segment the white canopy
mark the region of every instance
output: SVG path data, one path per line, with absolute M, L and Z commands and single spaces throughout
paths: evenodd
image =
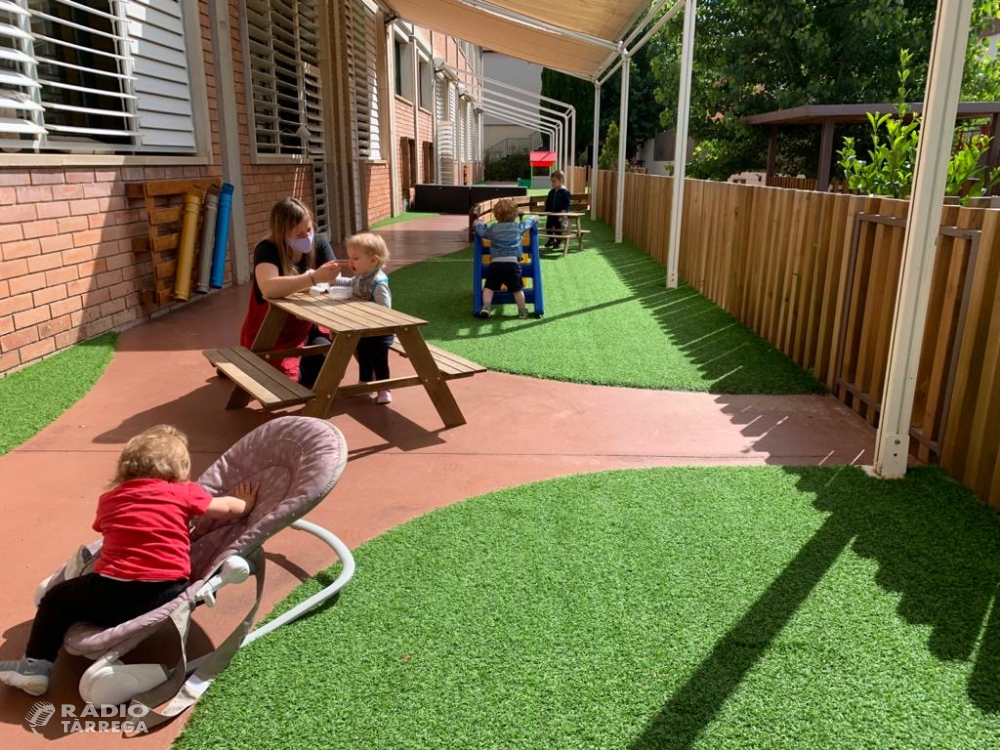
M 615 52 L 620 41 L 650 3 L 646 0 L 523 0 L 384 0 L 399 16 L 419 25 L 453 35 L 491 50 L 589 79 L 595 75 Z

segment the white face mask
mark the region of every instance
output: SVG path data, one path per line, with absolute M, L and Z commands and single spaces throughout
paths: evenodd
M 306 237 L 292 238 L 285 239 L 286 245 L 299 254 L 307 254 L 311 252 L 313 248 L 313 244 L 315 236 L 314 232 L 310 232 Z

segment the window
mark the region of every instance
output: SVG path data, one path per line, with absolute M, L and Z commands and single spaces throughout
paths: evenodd
M 419 63 L 419 107 L 429 111 L 433 105 L 433 74 L 431 64 L 429 61 L 421 59 Z
M 362 0 L 353 0 L 346 9 L 346 26 L 345 33 L 347 45 L 348 72 L 354 108 L 353 117 L 356 142 L 355 152 L 358 159 L 381 160 L 378 77 L 377 70 L 376 8 Z
M 126 3 L 109 0 L 5 0 L 0 3 L 0 147 L 10 151 L 40 151 L 176 153 L 195 152 L 196 143 L 184 22 L 181 0 L 164 0 L 154 4 L 138 0 Z
M 314 147 L 322 148 L 322 127 L 317 44 L 317 14 L 315 0 L 245 0 L 249 71 L 251 80 L 256 148 L 257 155 L 292 156 L 307 156 Z
M 414 98 L 412 44 L 395 36 L 394 39 L 395 93 L 400 96 L 412 102 Z

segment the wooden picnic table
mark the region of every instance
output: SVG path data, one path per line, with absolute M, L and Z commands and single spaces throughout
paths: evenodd
M 563 256 L 567 254 L 569 240 L 574 237 L 578 240 L 578 250 L 583 250 L 583 236 L 589 231 L 582 228 L 582 220 L 586 213 L 570 211 L 568 212 L 551 212 L 542 211 L 538 212 L 533 212 L 536 216 L 543 217 L 555 216 L 568 218 L 573 222 L 574 226 L 566 231 L 550 234 L 545 232 L 540 232 L 541 237 L 560 239 L 563 241 Z
M 270 300 L 268 312 L 250 350 L 240 347 L 206 350 L 204 355 L 235 383 L 226 408 L 242 408 L 255 398 L 266 408 L 280 408 L 297 403 L 306 403 L 303 415 L 326 418 L 337 395 L 353 395 L 420 385 L 424 387 L 446 426 L 451 427 L 465 424 L 465 419 L 447 383 L 450 379 L 470 376 L 485 370 L 482 366 L 427 344 L 419 330 L 427 321 L 368 301 L 337 301 L 326 295 L 315 296 L 308 293 L 297 293 L 284 298 Z M 391 347 L 411 360 L 416 375 L 341 386 L 349 363 L 362 337 L 394 334 L 398 342 Z M 274 348 L 290 315 L 330 331 L 331 344 L 280 350 Z M 292 381 L 267 361 L 271 359 L 325 353 L 325 359 L 312 390 Z

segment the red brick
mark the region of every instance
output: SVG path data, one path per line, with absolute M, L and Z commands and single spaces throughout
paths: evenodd
M 59 255 L 50 253 L 32 257 L 28 259 L 28 266 L 29 272 L 33 273 L 41 271 L 45 271 L 60 267 L 63 265 L 62 259 Z
M 73 243 L 76 248 L 94 245 L 102 240 L 102 232 L 99 230 L 88 230 L 74 233 L 73 238 Z
M 0 246 L 0 251 L 5 259 L 10 260 L 27 257 L 41 253 L 40 246 L 38 239 L 30 239 L 17 242 L 6 243 Z
M 18 205 L 8 206 L 3 209 L 3 218 L 6 223 L 23 222 L 35 221 L 37 218 L 37 213 L 34 204 Z
M 68 250 L 62 253 L 60 257 L 65 265 L 71 265 L 85 262 L 93 260 L 95 256 L 94 248 L 91 246 L 89 247 L 84 247 Z
M 23 239 L 23 233 L 20 224 L 4 224 L 0 226 L 0 243 L 15 241 Z
M 0 262 L 0 280 L 14 277 L 22 275 L 28 272 L 27 262 L 23 259 L 18 259 L 4 262 Z
M 78 278 L 76 267 L 71 266 L 46 272 L 46 283 L 50 285 L 72 281 Z
M 98 259 L 81 263 L 75 267 L 79 274 L 81 279 L 90 278 L 106 271 L 105 261 L 102 259 Z
M 108 302 L 101 305 L 101 310 L 102 316 L 106 316 L 113 315 L 126 309 L 125 301 L 121 298 L 112 299 Z
M 96 277 L 97 288 L 104 288 L 123 281 L 121 271 L 117 270 L 98 274 Z
M 93 184 L 84 185 L 84 198 L 90 198 L 109 197 L 113 195 L 123 195 L 125 191 L 112 182 L 100 182 Z
M 15 188 L 9 187 L 0 187 L 0 205 L 8 205 L 16 202 L 16 192 Z
M 69 201 L 59 200 L 61 201 L 51 201 L 44 203 L 40 203 L 36 205 L 36 212 L 39 219 L 52 219 L 70 216 Z
M 15 326 L 18 330 L 36 325 L 51 318 L 51 311 L 47 305 L 37 307 L 15 314 L 14 319 Z
M 93 183 L 95 180 L 95 174 L 93 170 L 75 170 L 73 171 L 67 171 L 65 182 L 70 184 L 83 183 Z
M 136 283 L 133 281 L 126 281 L 113 285 L 108 289 L 112 299 L 123 297 L 136 291 Z
M 32 295 L 29 293 L 12 296 L 0 300 L 0 316 L 7 316 L 17 312 L 31 308 L 33 304 Z
M 16 349 L 20 349 L 37 341 L 38 337 L 36 328 L 28 328 L 23 330 L 19 330 L 6 336 L 0 337 L 0 351 L 7 352 Z
M 40 221 L 30 222 L 22 225 L 24 236 L 27 239 L 38 237 L 54 235 L 58 233 L 58 225 L 56 219 L 49 219 Z
M 43 171 L 34 169 L 30 172 L 32 185 L 43 185 L 62 184 L 65 180 L 63 170 Z
M 58 349 L 62 349 L 73 345 L 82 340 L 82 332 L 75 329 L 77 324 L 71 321 L 72 329 L 60 334 L 55 335 L 55 344 Z
M 95 178 L 97 182 L 111 182 L 119 179 L 121 175 L 119 169 L 100 169 L 95 171 Z
M 9 186 L 30 185 L 30 174 L 26 171 L 10 171 L 0 170 L 0 185 L 5 186 Z
M 19 351 L 23 362 L 27 362 L 44 356 L 55 351 L 55 342 L 53 338 L 49 338 L 24 347 Z
M 115 224 L 115 213 L 96 213 L 88 215 L 89 229 L 96 229 Z
M 80 185 L 60 185 L 52 187 L 52 195 L 54 200 L 69 200 L 80 199 L 84 197 L 83 187 Z
M 97 199 L 83 199 L 70 202 L 70 211 L 73 216 L 79 216 L 91 214 L 100 210 L 100 204 Z
M 14 330 L 13 316 L 0 317 L 0 336 L 4 336 L 13 332 Z
M 34 273 L 17 277 L 10 280 L 10 286 L 11 294 L 20 294 L 37 290 L 43 288 L 46 284 L 45 273 Z
M 44 288 L 36 292 L 32 295 L 35 306 L 43 305 L 65 299 L 67 296 L 67 290 L 66 285 L 62 284 Z
M 21 187 L 15 188 L 16 198 L 18 203 L 32 203 L 52 201 L 52 188 L 48 186 L 30 186 L 28 187 Z
M 41 249 L 43 253 L 52 253 L 68 249 L 73 247 L 72 234 L 64 234 L 60 234 L 42 238 L 40 240 Z
M 50 305 L 52 317 L 57 317 L 81 310 L 83 309 L 82 296 L 72 296 L 56 302 L 54 302 Z
M 70 218 L 58 219 L 58 225 L 59 233 L 64 234 L 86 230 L 88 229 L 89 225 L 87 218 L 84 216 L 75 216 Z
M 65 315 L 42 323 L 38 325 L 38 331 L 40 339 L 51 338 L 74 327 L 71 315 Z

